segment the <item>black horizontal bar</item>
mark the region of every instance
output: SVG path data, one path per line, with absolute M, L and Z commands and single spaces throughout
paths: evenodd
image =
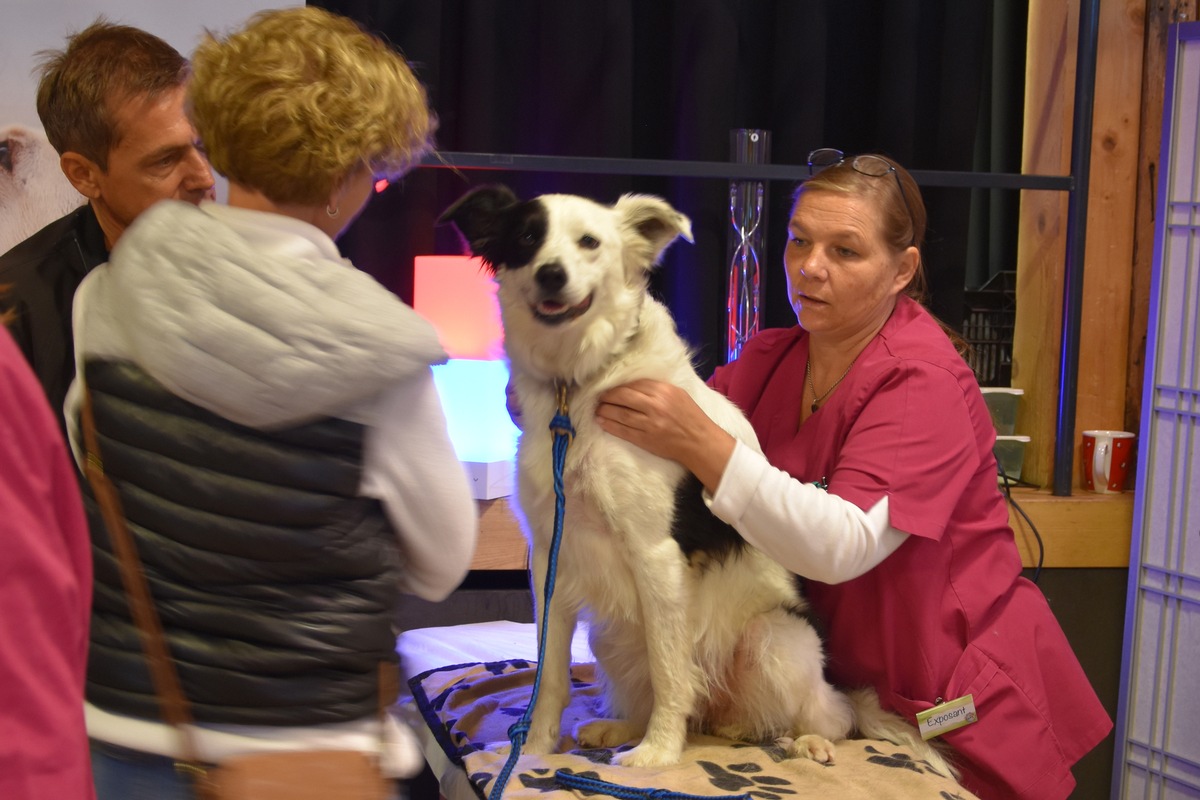
M 809 177 L 808 165 L 758 164 L 742 164 L 727 162 L 544 156 L 439 151 L 427 156 L 420 165 L 426 167 L 471 170 L 492 170 L 573 173 L 663 177 L 716 178 L 731 180 L 784 180 L 796 182 Z M 1032 175 L 1005 173 L 911 170 L 912 177 L 922 186 L 959 188 L 983 188 L 1070 191 L 1075 185 L 1071 176 Z

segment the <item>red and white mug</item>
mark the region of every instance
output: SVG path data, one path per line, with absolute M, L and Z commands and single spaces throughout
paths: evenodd
M 1106 430 L 1089 430 L 1083 432 L 1083 441 L 1081 453 L 1084 485 L 1086 489 L 1099 493 L 1119 493 L 1124 491 L 1129 471 L 1133 463 L 1133 449 L 1135 434 L 1131 432 Z

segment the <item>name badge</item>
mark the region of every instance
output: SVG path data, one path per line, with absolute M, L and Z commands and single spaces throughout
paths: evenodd
M 923 740 L 928 740 L 978 721 L 978 717 L 972 695 L 967 695 L 950 701 L 942 703 L 916 715 L 918 726 Z

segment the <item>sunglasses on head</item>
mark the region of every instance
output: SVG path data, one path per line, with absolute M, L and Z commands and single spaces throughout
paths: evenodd
M 914 236 L 909 245 L 915 245 L 915 219 L 905 191 L 895 166 L 883 158 L 873 155 L 859 155 L 850 159 L 850 165 L 856 172 L 871 177 L 884 177 L 890 173 L 895 179 L 911 223 Z M 834 148 L 821 148 L 809 152 L 808 159 L 809 177 L 813 176 L 824 169 L 844 163 L 847 159 L 843 152 Z

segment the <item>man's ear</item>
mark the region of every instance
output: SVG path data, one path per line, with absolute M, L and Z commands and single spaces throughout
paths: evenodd
M 97 164 L 81 154 L 71 151 L 67 151 L 60 156 L 60 168 L 68 180 L 79 193 L 91 200 L 95 200 L 100 196 L 102 171 Z

